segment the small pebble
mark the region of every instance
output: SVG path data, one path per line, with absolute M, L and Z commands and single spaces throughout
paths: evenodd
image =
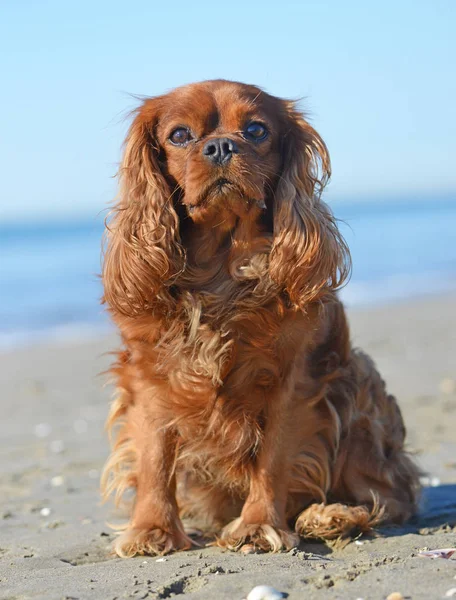
M 163 557 L 156 559 L 155 563 L 156 562 L 166 562 L 167 560 L 167 558 Z
M 63 441 L 61 440 L 53 440 L 52 442 L 51 440 L 49 447 L 52 453 L 58 454 L 62 453 L 65 449 L 65 445 Z
M 48 517 L 51 513 L 51 509 L 47 507 L 45 507 L 40 510 L 40 515 L 44 517 Z
M 278 600 L 284 598 L 285 596 L 283 593 L 270 586 L 264 585 L 260 585 L 253 588 L 247 596 L 246 600 Z
M 63 485 L 64 481 L 64 480 L 63 476 L 59 476 L 61 475 L 57 476 L 54 476 L 51 480 L 51 485 L 54 487 L 59 487 Z
M 404 600 L 404 596 L 399 592 L 394 592 L 388 595 L 386 600 Z
M 35 426 L 35 435 L 39 438 L 45 438 L 49 436 L 52 430 L 52 428 L 50 424 L 46 423 L 40 423 Z
M 364 542 L 359 540 L 355 540 L 355 544 L 359 546 L 365 545 L 364 544 Z
M 451 588 L 445 593 L 445 597 L 452 597 L 456 596 L 456 588 Z

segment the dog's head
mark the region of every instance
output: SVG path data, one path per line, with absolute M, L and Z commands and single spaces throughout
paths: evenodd
M 320 194 L 330 174 L 330 160 L 325 144 L 292 102 L 273 97 L 254 86 L 219 80 L 188 85 L 174 90 L 169 94 L 145 100 L 137 111 L 126 140 L 124 155 L 120 171 L 121 195 L 113 223 L 104 268 L 105 297 L 110 305 L 125 314 L 139 314 L 152 305 L 155 299 L 166 299 L 166 290 L 183 267 L 186 253 L 181 240 L 183 221 L 189 219 L 203 227 L 233 229 L 240 220 L 260 220 L 271 223 L 273 241 L 269 264 L 269 276 L 286 290 L 293 304 L 301 307 L 323 289 L 340 286 L 347 274 L 348 252 L 328 209 L 320 200 Z
M 232 226 L 233 218 L 264 210 L 280 171 L 282 158 L 281 145 L 286 123 L 283 103 L 254 87 L 235 83 L 218 81 L 198 84 L 178 89 L 163 98 L 152 100 L 150 106 L 157 118 L 155 135 L 166 163 L 166 172 L 172 187 L 178 186 L 180 199 L 193 220 L 201 222 L 213 220 L 221 221 L 221 215 L 228 219 L 227 227 Z

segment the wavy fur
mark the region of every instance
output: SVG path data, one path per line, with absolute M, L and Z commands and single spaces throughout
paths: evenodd
M 119 556 L 162 553 L 191 546 L 180 518 L 194 519 L 225 548 L 240 549 L 245 542 L 275 552 L 298 544 L 298 536 L 332 539 L 371 529 L 386 520 L 401 522 L 415 512 L 419 473 L 404 449 L 405 430 L 397 402 L 387 391 L 370 358 L 352 347 L 344 310 L 335 292 L 347 279 L 350 269 L 350 255 L 333 216 L 319 197 L 330 174 L 330 159 L 324 142 L 292 103 L 269 96 L 256 87 L 219 80 L 186 86 L 161 97 L 147 100 L 137 111 L 127 138 L 120 173 L 120 197 L 108 227 L 103 273 L 104 299 L 122 335 L 123 347 L 112 370 L 119 392 L 108 419 L 108 429 L 116 428 L 115 442 L 101 481 L 104 498 L 113 495 L 118 504 L 128 487 L 136 491 L 129 522 L 113 547 Z M 221 135 L 230 138 L 237 150 L 221 165 L 204 152 L 206 142 L 218 143 Z M 252 120 L 264 122 L 270 134 L 260 143 L 252 142 L 241 132 Z M 184 125 L 193 137 L 181 147 L 170 142 L 171 132 Z
M 158 144 L 154 137 L 155 117 L 157 100 L 148 100 L 137 113 L 126 139 L 123 158 L 119 174 L 120 186 L 120 198 L 107 228 L 107 243 L 104 258 L 103 277 L 105 302 L 118 313 L 130 316 L 142 314 L 159 302 L 169 302 L 168 288 L 176 275 L 182 270 L 184 253 L 179 241 L 179 221 L 173 206 L 171 191 L 159 168 Z

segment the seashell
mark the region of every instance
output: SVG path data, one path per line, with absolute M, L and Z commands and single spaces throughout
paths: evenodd
M 260 585 L 253 588 L 248 595 L 246 600 L 277 600 L 287 597 L 283 593 L 270 586 L 266 585 Z
M 422 551 L 418 553 L 418 556 L 425 557 L 433 558 L 433 559 L 437 558 L 441 558 L 448 559 L 456 552 L 456 548 L 448 548 L 444 549 L 438 549 L 426 551 Z
M 386 600 L 404 600 L 404 596 L 399 592 L 393 592 L 387 596 Z
M 63 476 L 58 475 L 51 478 L 51 486 L 54 487 L 59 487 L 63 485 L 65 481 Z

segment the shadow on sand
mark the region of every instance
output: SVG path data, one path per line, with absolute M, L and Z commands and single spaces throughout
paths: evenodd
M 453 526 L 456 524 L 456 484 L 448 484 L 435 487 L 429 487 L 423 489 L 420 512 L 414 520 L 420 526 L 437 526 L 447 523 Z
M 422 529 L 437 529 L 446 525 L 452 527 L 456 526 L 456 484 L 448 484 L 435 487 L 431 487 L 423 488 L 419 513 L 408 522 L 401 526 L 388 526 L 380 529 L 380 535 L 386 537 L 399 536 L 419 532 L 423 533 Z

